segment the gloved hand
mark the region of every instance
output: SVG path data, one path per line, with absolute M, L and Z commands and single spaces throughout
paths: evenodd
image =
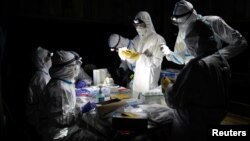
M 76 88 L 82 88 L 87 86 L 86 82 L 82 80 L 80 80 L 76 82 L 75 85 Z
M 172 52 L 167 45 L 163 44 L 161 46 L 161 51 L 166 55 L 168 55 Z
M 139 53 L 131 50 L 122 50 L 121 55 L 123 57 L 127 59 L 130 59 L 135 61 L 139 59 L 140 55 Z
M 166 90 L 168 86 L 171 82 L 171 80 L 166 76 L 162 78 L 161 81 L 162 93 L 165 94 L 166 92 Z
M 79 96 L 90 95 L 90 91 L 86 90 L 87 89 L 83 89 L 79 88 L 81 89 L 76 89 L 76 96 Z
M 96 104 L 94 103 L 89 102 L 87 103 L 81 108 L 81 112 L 84 113 L 88 112 L 96 107 Z
M 127 50 L 127 48 L 125 47 L 121 48 L 118 48 L 118 53 L 119 57 L 123 60 L 126 60 L 126 58 L 124 57 L 122 52 L 125 50 Z

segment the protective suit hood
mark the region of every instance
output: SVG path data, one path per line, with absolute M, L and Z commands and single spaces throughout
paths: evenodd
M 175 6 L 172 17 L 171 18 L 172 21 L 174 25 L 180 26 L 179 27 L 180 30 L 185 29 L 188 27 L 186 26 L 197 18 L 197 12 L 193 9 L 193 5 L 189 2 L 184 0 L 180 0 L 182 1 L 176 3 Z
M 50 70 L 49 71 L 52 78 L 63 79 L 63 80 L 74 81 L 74 78 L 76 74 L 76 61 L 78 57 L 74 54 L 72 52 L 68 51 L 60 50 L 62 51 L 57 51 L 53 57 L 52 58 L 52 64 L 53 64 Z
M 144 22 L 146 27 L 145 28 L 144 27 L 145 31 L 141 31 L 141 32 L 145 32 L 141 34 L 140 31 L 139 32 L 137 27 L 136 29 L 140 37 L 142 37 L 143 34 L 143 37 L 146 37 L 152 33 L 155 33 L 155 30 L 150 16 L 148 12 L 144 11 L 140 11 L 140 13 L 139 11 L 135 17 L 134 22 L 135 20 L 139 20 L 143 21 L 143 24 Z
M 32 59 L 35 66 L 38 70 L 44 70 L 42 71 L 48 72 L 48 71 L 51 66 L 51 62 L 47 62 L 47 64 L 45 61 L 47 57 L 50 57 L 49 54 L 50 56 L 50 52 L 48 50 L 41 47 L 38 47 L 34 53 L 33 54 Z
M 125 38 L 122 36 L 118 34 L 112 34 L 109 36 L 108 43 L 109 47 L 113 50 L 110 51 L 118 50 L 116 49 L 124 47 L 129 47 L 131 45 L 131 41 L 129 39 Z
M 173 10 L 173 16 L 185 16 L 185 14 L 189 14 L 187 13 L 193 10 L 193 6 L 190 2 L 183 0 L 180 1 L 175 4 L 174 12 Z

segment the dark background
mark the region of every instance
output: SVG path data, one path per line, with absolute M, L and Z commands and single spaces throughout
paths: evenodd
M 171 50 L 175 42 L 177 32 L 177 28 L 171 24 L 170 17 L 174 7 L 176 0 L 10 0 L 2 0 L 0 3 L 0 10 L 1 40 L 1 86 L 2 103 L 0 100 L 1 119 L 3 114 L 2 109 L 3 104 L 7 118 L 7 125 L 11 124 L 13 128 L 21 129 L 25 126 L 24 99 L 26 94 L 29 81 L 32 76 L 34 69 L 31 60 L 31 54 L 39 45 L 52 51 L 59 50 L 72 50 L 78 52 L 83 58 L 83 65 L 88 64 L 94 64 L 99 68 L 108 68 L 113 76 L 114 71 L 119 65 L 119 58 L 116 53 L 110 52 L 108 47 L 107 40 L 110 34 L 114 33 L 118 33 L 125 37 L 132 38 L 136 35 L 135 29 L 132 25 L 132 20 L 138 11 L 144 10 L 150 13 L 153 23 L 157 32 L 164 37 Z M 216 15 L 220 16 L 231 26 L 239 31 L 249 42 L 250 8 L 250 1 L 246 0 L 210 0 L 206 1 L 196 0 L 190 0 L 197 12 L 203 15 Z M 229 61 L 232 71 L 232 78 L 230 86 L 230 101 L 229 110 L 230 112 L 250 117 L 250 102 L 249 98 L 250 77 L 249 48 L 238 56 Z M 164 58 L 163 68 L 182 68 L 170 62 L 167 62 Z

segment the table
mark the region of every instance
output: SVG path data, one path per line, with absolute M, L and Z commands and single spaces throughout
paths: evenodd
M 108 138 L 112 140 L 118 136 L 120 135 L 120 131 L 114 130 L 112 127 L 112 115 L 116 112 L 128 111 L 131 112 L 146 112 L 148 116 L 148 127 L 148 131 L 145 132 L 139 134 L 148 134 L 148 132 L 149 131 L 152 133 L 151 131 L 155 131 L 162 128 L 162 127 L 167 128 L 169 128 L 172 120 L 172 109 L 171 109 L 165 104 L 160 105 L 155 103 L 144 103 L 139 100 L 138 101 L 138 105 L 136 108 L 130 105 L 129 106 L 118 109 L 115 111 L 108 114 L 104 117 L 99 117 L 97 112 L 96 109 L 91 110 L 90 112 L 84 113 L 81 116 L 81 122 L 82 122 L 87 125 L 87 129 L 90 128 L 95 130 L 99 133 Z M 129 93 L 130 94 L 132 99 L 132 101 L 138 98 L 137 94 Z M 131 99 L 127 99 L 130 100 L 131 100 Z

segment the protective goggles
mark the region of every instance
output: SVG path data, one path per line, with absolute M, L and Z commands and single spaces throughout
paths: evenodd
M 75 57 L 72 59 L 75 59 L 76 63 L 76 64 L 81 65 L 82 63 L 81 59 L 82 61 L 82 57 L 80 57 L 77 53 L 72 51 L 71 53 L 74 54 Z
M 193 9 L 191 9 L 191 10 L 185 13 L 178 15 L 174 14 L 171 16 L 171 20 L 178 20 L 176 19 L 181 18 L 188 15 L 192 15 L 190 14 L 193 13 Z
M 141 19 L 137 18 L 133 20 L 133 23 L 134 27 L 141 27 L 145 28 L 146 26 L 146 25 Z
M 79 57 L 77 61 L 76 59 L 76 64 L 81 65 L 82 63 L 82 57 Z
M 81 65 L 82 63 L 81 59 L 82 61 L 82 57 L 79 56 L 74 53 L 72 54 L 74 54 L 74 58 L 68 61 L 61 64 L 53 64 L 53 67 L 62 67 L 70 64 L 74 62 L 75 60 L 77 65 Z

